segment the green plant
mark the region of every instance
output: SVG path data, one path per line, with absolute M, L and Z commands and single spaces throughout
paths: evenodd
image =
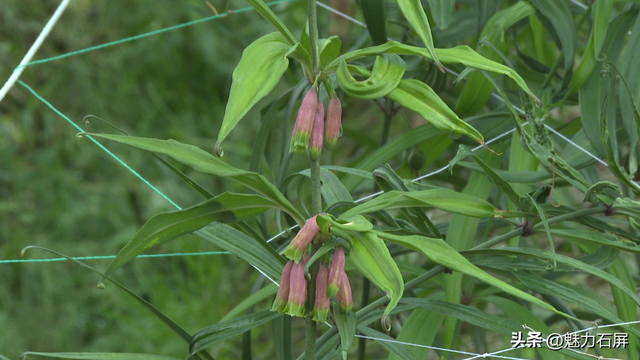
M 561 0 L 462 3 L 457 11 L 453 1 L 429 1 L 429 12 L 416 0 L 360 2 L 374 45 L 342 52 L 340 37 L 319 38 L 315 0 L 308 0 L 308 23 L 298 40 L 262 0 L 249 0 L 250 4 L 279 31 L 264 35 L 247 47 L 233 74 L 233 84 L 214 151 L 222 157 L 222 143 L 248 112 L 274 90 L 285 73 L 303 80 L 265 108 L 270 117 L 305 92 L 291 139 L 271 131 L 260 133 L 250 171 L 233 166 L 199 148 L 179 141 L 93 133 L 89 135 L 154 153 L 208 175 L 231 179 L 253 190 L 254 194 L 226 192 L 214 196 L 183 174 L 183 178 L 207 200 L 186 209 L 158 214 L 147 221 L 104 272 L 104 278 L 149 248 L 190 233 L 233 253 L 256 267 L 272 280 L 280 278 L 291 290 L 279 292 L 272 309 L 250 313 L 209 326 L 191 336 L 149 304 L 145 304 L 189 344 L 189 354 L 195 358 L 210 358 L 208 347 L 270 321 L 286 330 L 274 335 L 278 356 L 285 359 L 291 319 L 280 312 L 306 318 L 306 358 L 347 357 L 357 332 L 379 340 L 396 358 L 424 357 L 427 353 L 386 344 L 384 330 L 391 330 L 390 316 L 413 310 L 396 337 L 430 345 L 439 340 L 447 348 L 457 348 L 473 336 L 479 353 L 491 341 L 479 331 L 462 328 L 460 320 L 507 336 L 525 322 L 543 334 L 586 327 L 583 322 L 603 318 L 612 324 L 635 320 L 640 301 L 628 256 L 637 254 L 639 204 L 634 198 L 640 188 L 636 183 L 640 78 L 632 64 L 640 34 L 639 6 L 623 2 L 597 1 L 583 9 Z M 348 166 L 320 166 L 365 146 L 354 135 L 352 147 L 335 145 L 337 124 L 343 114 L 352 130 L 362 131 L 368 124 L 349 121 L 348 107 L 371 100 L 385 113 L 380 147 Z M 440 162 L 454 142 L 460 145 L 449 165 L 450 175 L 424 185 L 404 178 Z M 389 131 L 400 107 L 416 112 L 430 123 L 407 131 L 388 144 Z M 592 165 L 596 161 L 571 147 L 562 148 L 553 142 L 549 129 L 571 137 L 573 142 L 606 158 L 612 176 L 603 177 Z M 596 290 L 583 289 L 569 282 L 577 269 L 610 283 L 614 306 Z M 352 289 L 343 265 L 334 265 L 344 248 L 352 279 L 363 274 L 362 302 L 352 310 Z M 335 325 L 317 339 L 318 310 L 327 295 L 334 298 L 331 318 Z M 560 354 L 545 349 L 524 349 L 521 356 L 553 358 L 565 355 L 582 358 L 586 355 L 565 349 Z M 637 359 L 640 331 L 632 324 L 619 325 L 630 335 L 627 357 Z M 291 243 L 275 237 L 268 243 L 262 235 L 295 225 L 302 227 Z M 351 196 L 372 191 L 360 183 L 371 178 L 383 194 L 359 205 Z M 291 196 L 287 187 L 296 177 L 310 177 L 310 191 Z M 309 150 L 309 170 L 289 172 L 289 163 Z M 386 23 L 401 23 L 403 41 L 387 41 Z M 409 148 L 412 156 L 396 170 L 383 164 Z M 268 152 L 279 161 L 261 158 L 269 137 L 278 138 L 278 148 L 290 150 Z M 511 139 L 488 147 L 484 139 L 492 139 L 510 127 L 516 127 Z M 452 87 L 442 73 L 457 71 L 462 90 Z M 579 104 L 581 117 L 565 123 L 567 108 Z M 466 45 L 446 47 L 477 36 L 477 51 Z M 477 156 L 464 145 L 473 145 L 490 149 Z M 317 288 L 318 273 L 329 263 L 331 268 Z M 584 54 L 575 67 L 579 44 L 586 39 Z M 371 285 L 385 294 L 371 302 Z M 358 358 L 366 358 L 365 342 L 359 342 Z M 324 103 L 328 98 L 327 123 L 323 125 Z M 445 32 L 431 30 L 429 17 Z M 424 322 L 430 322 L 430 331 L 418 332 Z M 347 173 L 341 180 L 332 171 Z M 492 247 L 508 241 L 508 247 Z M 477 26 L 464 22 L 474 18 Z

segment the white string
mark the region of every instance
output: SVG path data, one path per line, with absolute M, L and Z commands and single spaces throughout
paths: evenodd
M 264 272 L 256 266 L 250 263 L 249 263 L 252 267 L 256 269 L 261 274 L 269 280 L 278 286 L 279 286 L 279 283 L 278 283 L 270 277 Z
M 588 10 L 588 6 L 576 0 L 571 0 L 571 2 L 579 7 L 581 7 L 581 8 L 586 10 L 587 8 Z
M 63 0 L 58 7 L 37 38 L 20 63 L 17 69 L 12 74 L 0 90 L 0 103 L 2 100 L 18 79 L 25 68 L 22 65 L 29 63 L 57 22 L 66 9 L 71 0 Z
M 612 327 L 626 325 L 640 324 L 640 319 L 636 321 L 625 322 L 621 323 L 604 325 L 596 325 L 586 329 L 580 330 L 573 332 L 573 334 L 576 334 L 592 330 L 596 330 L 596 329 Z
M 385 339 L 367 336 L 361 335 L 356 335 L 356 337 L 373 340 L 377 341 L 381 341 L 399 344 L 410 346 L 426 348 L 436 350 L 444 351 L 461 354 L 468 355 L 479 355 L 474 353 L 462 351 L 448 349 L 428 346 L 426 345 L 410 343 L 389 339 Z
M 595 160 L 608 167 L 608 164 L 604 161 L 600 159 L 596 156 L 585 149 L 579 145 L 563 135 L 551 127 L 547 125 L 545 125 L 546 128 L 563 139 L 576 147 L 591 157 L 595 159 Z
M 318 1 L 317 5 L 335 14 L 348 20 L 361 26 L 367 28 L 366 24 L 354 18 L 335 9 Z
M 602 328 L 606 328 L 619 326 L 626 325 L 640 324 L 640 320 L 636 321 L 624 322 L 620 323 L 603 325 L 598 325 L 592 326 L 588 328 L 568 333 L 571 334 L 577 334 L 581 333 Z M 520 346 L 518 347 L 512 347 L 504 349 L 491 353 L 484 355 L 491 356 L 501 353 L 507 352 L 516 349 L 524 347 Z M 476 356 L 469 358 L 463 360 L 472 360 L 476 359 L 480 357 L 486 357 L 484 356 L 480 356 L 476 355 Z M 543 342 L 547 342 L 547 338 L 543 338 Z

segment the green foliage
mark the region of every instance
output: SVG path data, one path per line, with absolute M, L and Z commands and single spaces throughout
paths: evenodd
M 369 30 L 356 28 L 316 7 L 315 3 L 247 1 L 255 11 L 229 12 L 227 1 L 211 2 L 225 17 L 140 40 L 29 66 L 21 79 L 73 120 L 93 113 L 137 136 L 107 134 L 103 123 L 84 124 L 106 146 L 185 209 L 172 211 L 133 177 L 117 176 L 124 170 L 107 161 L 87 142 L 74 141 L 73 131 L 29 93 L 16 87 L 0 105 L 0 159 L 0 239 L 0 256 L 15 259 L 19 249 L 32 244 L 66 258 L 115 284 L 96 296 L 90 289 L 97 279 L 61 264 L 0 264 L 0 323 L 6 324 L 0 344 L 2 354 L 81 359 L 172 358 L 305 358 L 412 359 L 434 356 L 427 347 L 436 346 L 480 354 L 511 348 L 510 335 L 524 324 L 546 336 L 589 328 L 595 319 L 610 324 L 637 320 L 640 213 L 638 174 L 640 127 L 640 72 L 633 62 L 639 55 L 640 5 L 637 1 L 598 0 L 590 2 L 555 0 L 508 1 L 360 1 L 360 11 L 351 1 L 338 2 L 351 17 L 364 18 Z M 38 54 L 44 58 L 209 16 L 210 8 L 198 1 L 155 5 L 152 10 L 133 2 L 124 9 L 75 1 Z M 328 299 L 316 283 L 319 263 L 329 264 L 345 249 L 347 270 L 331 303 L 333 328 L 267 310 L 281 282 L 286 259 L 280 254 L 304 223 L 313 225 L 304 276 L 287 296 L 306 296 L 299 315 L 308 318 L 317 298 Z M 295 114 L 309 85 L 321 103 L 340 97 L 342 134 L 336 146 L 312 160 L 288 151 Z M 45 19 L 53 8 L 36 8 L 11 0 L 0 6 L 0 28 L 10 39 L 0 45 L 1 75 L 7 78 L 41 26 L 22 19 Z M 542 349 L 510 349 L 509 356 L 527 358 L 638 357 L 640 331 L 636 323 L 605 328 L 630 334 L 627 349 L 600 349 L 597 355 Z M 142 252 L 197 252 L 212 247 L 232 253 L 214 258 L 188 257 L 133 261 Z M 118 252 L 116 259 L 104 271 L 56 252 L 84 255 Z M 408 347 L 394 339 L 426 346 Z M 358 334 L 375 341 L 354 341 Z

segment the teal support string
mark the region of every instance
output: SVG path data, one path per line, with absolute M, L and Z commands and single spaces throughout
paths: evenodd
M 152 189 L 178 209 L 181 210 L 181 207 L 174 202 L 166 195 L 158 189 L 133 169 L 117 156 L 92 137 L 88 135 L 85 136 L 89 139 L 118 162 Z M 19 80 L 17 82 L 31 92 L 34 96 L 45 104 L 51 109 L 63 118 L 80 132 L 84 132 L 84 130 L 70 119 L 33 90 L 33 89 L 23 82 Z
M 153 254 L 145 254 L 136 256 L 139 258 L 150 258 L 171 257 L 194 256 L 199 256 L 229 254 L 229 252 L 225 251 L 213 251 L 211 252 L 181 253 Z M 7 263 L 33 263 L 50 262 L 67 261 L 67 258 L 51 258 L 49 259 L 34 259 L 0 260 L 0 264 Z M 106 256 L 93 256 L 73 257 L 73 259 L 78 260 L 94 260 L 113 259 L 117 256 L 113 255 L 108 255 Z
M 49 58 L 33 61 L 16 67 L 14 71 L 22 67 L 45 63 L 96 50 L 144 38 L 156 35 L 178 29 L 229 16 L 232 14 L 227 12 L 221 14 L 208 17 L 161 29 L 126 38 L 103 44 L 75 51 Z M 279 0 L 266 3 L 267 6 L 271 6 L 283 3 L 294 1 L 295 0 Z M 252 7 L 247 7 L 232 11 L 235 14 L 249 11 L 255 9 Z

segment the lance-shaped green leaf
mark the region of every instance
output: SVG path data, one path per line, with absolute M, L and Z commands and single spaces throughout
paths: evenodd
M 492 182 L 507 196 L 518 209 L 523 209 L 521 202 L 520 195 L 513 188 L 510 183 L 503 178 L 499 175 L 481 159 L 475 155 L 471 155 L 484 171 Z
M 629 216 L 629 217 L 640 218 L 640 202 L 633 200 L 629 198 L 623 198 L 619 197 L 614 200 L 613 206 L 615 213 L 620 213 Z
M 501 177 L 506 181 L 512 183 L 532 183 L 538 181 L 547 180 L 552 178 L 552 174 L 546 171 L 529 171 L 525 170 L 519 171 L 512 171 L 496 169 L 492 169 L 494 173 L 495 173 Z M 482 167 L 475 163 L 463 161 L 459 161 L 456 165 L 475 171 L 487 174 Z
M 380 165 L 373 171 L 374 180 L 382 190 L 386 192 L 394 190 L 408 192 L 409 190 L 404 183 L 405 180 L 399 177 L 388 164 Z M 423 233 L 432 234 L 436 237 L 442 237 L 437 228 L 431 221 L 426 214 L 424 208 L 403 208 L 402 210 L 407 216 L 412 224 Z
M 583 202 L 591 202 L 597 204 L 604 202 L 608 205 L 611 205 L 610 200 L 622 194 L 622 190 L 618 185 L 608 181 L 601 181 L 596 183 L 587 189 L 583 198 Z M 611 197 L 608 195 L 614 195 Z
M 550 230 L 546 215 L 544 211 L 531 194 L 526 194 L 526 198 L 529 199 L 529 202 L 539 215 L 541 223 L 542 223 L 546 234 L 549 241 L 549 246 L 554 257 L 552 259 L 552 264 L 546 267 L 547 271 L 552 271 L 557 267 L 557 263 L 555 257 L 555 245 Z
M 427 51 L 431 54 L 431 58 L 442 72 L 447 72 L 438 58 L 437 52 L 435 51 L 433 39 L 429 22 L 420 0 L 397 0 L 397 4 L 404 16 L 423 42 Z
M 600 154 L 604 155 L 604 150 L 601 142 L 599 130 L 600 117 L 603 98 L 608 91 L 605 85 L 608 80 L 600 76 L 600 71 L 594 71 L 598 60 L 591 50 L 587 53 L 574 73 L 567 93 L 567 97 L 579 90 L 579 101 L 584 132 Z M 611 21 L 608 26 L 606 38 L 599 52 L 609 61 L 615 62 L 626 43 L 627 33 L 633 26 L 638 14 L 637 8 L 632 8 L 628 11 L 624 12 Z M 593 33 L 588 46 L 592 46 Z M 597 12 L 598 3 L 595 4 Z
M 613 0 L 595 0 L 593 7 L 593 26 L 592 31 L 594 55 L 599 58 L 599 53 L 604 44 L 607 33 L 611 13 L 613 5 Z
M 610 24 L 609 20 L 613 4 L 613 0 L 596 0 L 592 6 L 593 20 L 593 25 L 584 55 L 580 63 L 576 69 L 570 81 L 568 89 L 565 98 L 573 94 L 579 90 L 583 91 L 585 88 L 592 91 L 597 89 L 588 89 L 589 86 L 582 87 L 592 74 L 597 62 L 601 61 L 605 58 L 611 60 L 611 54 L 606 54 L 611 47 L 616 48 L 610 43 L 620 42 L 625 43 L 620 38 L 622 35 L 618 32 L 621 28 L 622 20 L 626 17 L 632 18 L 635 14 L 631 14 L 632 10 L 617 17 L 611 24 L 612 31 L 609 31 Z M 606 53 L 601 55 L 601 52 Z
M 513 332 L 521 329 L 521 325 L 510 319 L 502 318 L 496 315 L 489 314 L 470 306 L 460 304 L 456 304 L 443 301 L 419 298 L 406 298 L 401 301 L 404 304 L 414 305 L 450 316 L 473 325 L 505 335 L 509 335 Z
M 389 300 L 389 302 L 383 314 L 382 323 L 384 324 L 389 313 L 395 308 L 403 293 L 404 289 L 404 284 L 402 276 L 384 241 L 371 231 L 357 232 L 359 231 L 346 231 L 335 225 L 331 227 L 331 233 L 348 241 L 351 247 L 348 257 L 357 270 L 373 283 L 385 292 Z
M 190 167 L 199 172 L 212 175 L 224 177 L 228 177 L 254 190 L 279 205 L 279 207 L 293 217 L 296 222 L 300 225 L 304 225 L 305 219 L 276 187 L 272 184 L 263 176 L 259 174 L 235 168 L 209 153 L 195 146 L 181 143 L 174 140 L 163 140 L 128 136 L 104 134 L 89 134 L 95 137 L 99 137 L 115 141 L 143 150 L 164 154 L 176 161 Z
M 621 319 L 599 303 L 595 298 L 586 295 L 591 291 L 587 290 L 582 293 L 575 290 L 559 281 L 546 279 L 542 277 L 535 276 L 526 272 L 514 272 L 514 276 L 528 288 L 533 291 L 542 294 L 559 297 L 564 300 L 582 307 L 587 310 L 614 323 L 625 323 Z M 640 336 L 640 331 L 626 326 L 625 329 L 629 330 Z
M 231 319 L 243 313 L 254 306 L 262 301 L 275 295 L 278 291 L 278 285 L 271 283 L 270 284 L 249 296 L 237 305 L 222 318 L 221 321 Z
M 550 252 L 533 248 L 502 248 L 498 249 L 492 249 L 474 250 L 469 252 L 470 254 L 484 256 L 488 254 L 494 255 L 513 256 L 522 256 L 546 259 L 551 261 L 554 257 L 558 264 L 566 265 L 578 270 L 594 275 L 608 282 L 612 285 L 622 290 L 626 294 L 632 298 L 636 304 L 640 305 L 640 298 L 635 291 L 627 286 L 619 279 L 595 266 L 588 263 L 591 259 L 587 257 L 583 259 L 576 259 L 560 254 L 553 254 Z M 611 261 L 607 261 L 604 265 L 609 266 L 617 257 L 616 255 Z M 610 248 L 604 247 L 602 248 L 610 250 Z
M 621 322 L 632 322 L 637 320 L 637 306 L 633 301 L 620 290 L 614 287 L 611 287 L 612 293 L 618 314 L 622 320 Z M 632 264 L 621 257 L 618 257 L 607 270 L 609 272 L 614 276 L 622 281 L 630 288 L 634 288 L 636 285 L 633 275 Z M 629 347 L 627 347 L 628 358 L 633 359 L 638 358 L 640 336 L 639 336 L 629 338 Z M 632 327 L 635 334 L 638 331 L 636 327 Z
M 261 99 L 270 93 L 276 85 L 288 67 L 289 61 L 287 56 L 296 49 L 297 45 L 290 45 L 282 34 L 275 32 L 266 35 L 256 40 L 244 50 L 240 61 L 233 73 L 230 93 L 221 128 L 216 143 L 216 153 L 222 154 L 220 143 L 228 136 L 231 131 L 253 106 Z
M 260 0 L 247 0 L 248 3 L 261 15 L 267 20 L 273 24 L 280 32 L 286 40 L 288 42 L 292 45 L 296 44 L 295 38 L 284 24 L 264 1 Z
M 531 0 L 531 2 L 537 9 L 549 22 L 554 29 L 560 42 L 564 57 L 564 75 L 563 86 L 568 85 L 571 77 L 574 62 L 576 41 L 576 31 L 571 12 L 566 1 L 562 0 Z
M 385 96 L 398 86 L 406 69 L 406 64 L 399 55 L 391 54 L 385 54 L 381 56 L 377 56 L 370 74 L 365 69 L 357 67 L 349 67 L 343 57 L 340 58 L 336 76 L 342 90 L 350 96 L 362 99 L 375 99 Z M 367 80 L 358 81 L 352 75 L 350 70 L 359 75 L 368 76 Z
M 331 229 L 339 229 L 343 231 L 360 232 L 368 231 L 373 229 L 373 224 L 364 217 L 359 215 L 356 215 L 348 217 L 340 217 L 340 219 L 335 219 L 334 215 L 326 214 L 319 214 L 316 219 L 322 233 L 329 236 Z
M 80 352 L 76 353 L 70 352 L 34 352 L 28 351 L 21 354 L 21 358 L 27 358 L 27 356 L 36 356 L 52 358 L 87 360 L 162 360 L 180 360 L 181 358 L 151 354 L 131 353 L 96 353 Z
M 467 259 L 441 239 L 435 239 L 417 235 L 409 236 L 402 236 L 381 232 L 376 232 L 378 236 L 385 240 L 422 252 L 432 261 L 451 270 L 460 272 L 473 277 L 497 288 L 505 292 L 546 309 L 567 317 L 571 317 L 557 310 L 552 306 L 535 297 L 512 286 L 503 281 L 496 278 L 485 272 L 471 263 Z
M 402 80 L 395 90 L 391 91 L 388 96 L 401 105 L 417 112 L 436 127 L 447 131 L 451 131 L 466 135 L 484 145 L 484 139 L 481 133 L 473 127 L 459 118 L 456 113 L 451 110 L 430 86 L 418 80 Z
M 217 223 L 212 223 L 193 233 L 202 239 L 231 253 L 246 261 L 273 279 L 280 279 L 285 263 L 283 258 L 277 254 L 273 248 L 263 240 L 257 240 L 225 224 Z
M 321 65 L 325 66 L 330 63 L 334 60 L 338 58 L 341 48 L 341 41 L 338 36 L 334 35 L 326 39 L 320 39 L 320 53 Z
M 480 218 L 507 217 L 513 217 L 522 216 L 522 213 L 504 211 L 496 209 L 489 203 L 472 195 L 466 194 L 443 188 L 444 189 L 435 189 L 409 192 L 395 191 L 390 191 L 375 198 L 363 204 L 357 206 L 347 211 L 340 216 L 340 219 L 347 219 L 353 216 L 388 209 L 407 207 L 432 206 L 447 212 Z
M 618 149 L 614 145 L 608 124 L 607 114 L 603 110 L 601 118 L 601 125 L 600 129 L 602 142 L 603 142 L 608 164 L 608 167 L 612 174 L 615 176 L 635 194 L 640 196 L 640 186 L 630 179 L 629 175 L 627 173 L 618 163 L 617 154 Z M 606 108 L 606 105 L 602 107 Z
M 477 69 L 505 75 L 514 80 L 519 87 L 533 98 L 539 103 L 540 101 L 528 87 L 524 80 L 516 71 L 508 67 L 484 57 L 466 45 L 451 48 L 439 49 L 435 49 L 438 59 L 445 64 L 461 64 L 465 66 Z M 394 41 L 390 41 L 382 45 L 370 47 L 349 52 L 343 55 L 344 61 L 349 62 L 364 57 L 389 53 L 419 56 L 432 60 L 433 57 L 426 49 L 413 46 Z M 339 60 L 334 60 L 322 71 L 325 75 L 336 70 L 339 64 Z
M 338 329 L 341 341 L 341 345 L 342 359 L 347 360 L 347 354 L 350 347 L 354 339 L 355 339 L 356 331 L 357 320 L 354 312 L 350 312 L 345 314 L 340 311 L 335 311 L 335 317 L 336 325 Z
M 224 193 L 209 200 L 189 208 L 157 214 L 147 221 L 136 234 L 133 239 L 122 248 L 105 272 L 109 274 L 148 249 L 200 229 L 213 221 L 224 222 L 233 222 L 254 217 L 270 208 L 279 206 L 270 200 L 258 195 Z
M 254 313 L 234 319 L 221 322 L 204 328 L 198 331 L 192 338 L 190 346 L 190 354 L 194 354 L 210 346 L 241 334 L 253 328 L 284 315 L 277 312 L 272 312 L 268 310 Z
M 375 45 L 378 45 L 387 42 L 386 20 L 385 11 L 386 0 L 369 0 L 360 2 L 360 4 L 366 25 L 367 25 L 367 29 Z
M 479 37 L 479 41 L 485 41 L 494 45 L 503 52 L 506 52 L 507 46 L 505 31 L 519 21 L 535 13 L 535 9 L 528 1 L 518 1 L 512 5 L 493 14 L 483 27 Z M 465 115 L 470 114 L 474 114 L 484 106 L 491 96 L 492 90 L 492 84 L 485 79 L 481 74 L 475 73 L 470 75 L 458 99 L 456 108 L 458 112 Z M 502 61 L 499 55 L 489 46 L 478 46 L 477 50 L 480 55 L 484 56 L 493 61 Z M 490 0 L 486 3 L 495 3 Z
M 434 21 L 436 25 L 439 29 L 445 29 L 449 26 L 455 7 L 455 0 L 429 0 L 431 11 Z

